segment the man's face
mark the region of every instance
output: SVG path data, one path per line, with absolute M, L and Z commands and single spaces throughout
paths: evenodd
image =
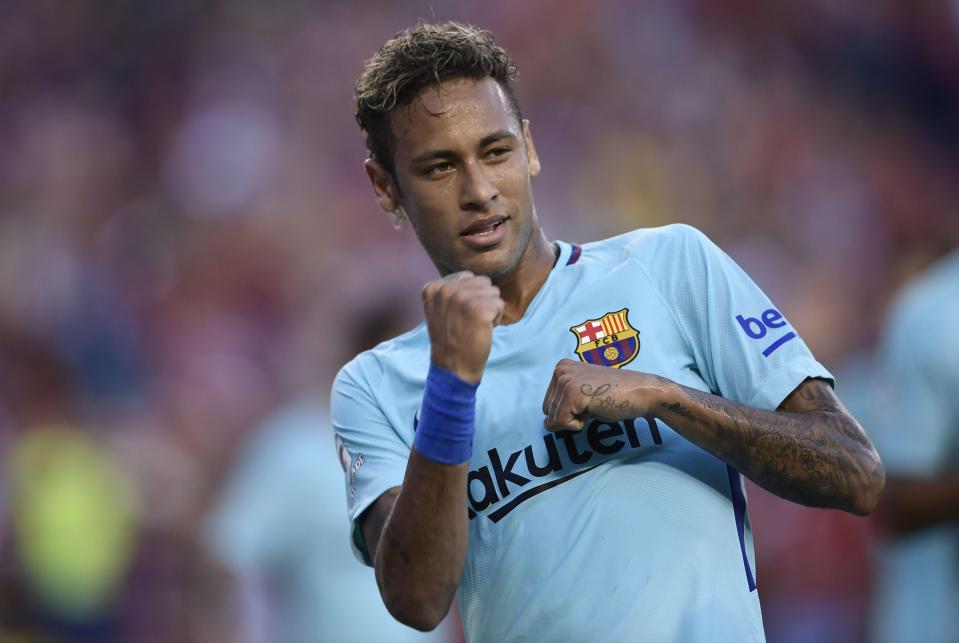
M 495 80 L 488 78 L 480 80 L 462 79 L 448 81 L 424 91 L 407 106 L 395 110 L 390 117 L 395 140 L 395 181 L 373 160 L 366 164 L 381 206 L 390 212 L 402 206 L 419 240 L 442 275 L 464 270 L 497 278 L 509 273 L 518 265 L 537 225 L 529 179 L 541 169 L 530 136 L 527 122 L 519 123 L 502 88 Z

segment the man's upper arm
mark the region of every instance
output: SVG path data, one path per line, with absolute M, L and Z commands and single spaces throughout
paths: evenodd
M 374 564 L 383 528 L 394 506 L 401 487 L 392 487 L 373 502 L 361 515 L 359 519 L 359 524 L 370 559 Z
M 372 388 L 359 364 L 355 361 L 342 369 L 334 384 L 331 401 L 331 412 L 341 463 L 344 467 L 348 515 L 352 524 L 350 538 L 354 553 L 364 563 L 373 565 L 366 544 L 366 531 L 362 528 L 361 517 L 368 514 L 374 505 L 380 504 L 386 494 L 402 484 L 411 448 L 388 420 L 371 392 Z
M 780 404 L 776 411 L 799 413 L 813 411 L 836 411 L 848 413 L 834 391 L 830 381 L 822 378 L 811 377 L 806 379 L 789 394 Z
M 874 460 L 872 472 L 882 471 L 882 466 L 874 447 L 860 424 L 847 410 L 834 391 L 830 380 L 811 377 L 803 381 L 778 407 L 777 411 L 792 413 L 821 413 L 819 426 L 833 432 L 834 436 L 850 441 L 849 444 L 864 448 Z

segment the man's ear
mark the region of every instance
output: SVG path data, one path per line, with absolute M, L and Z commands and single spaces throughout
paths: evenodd
M 528 169 L 530 176 L 536 176 L 540 173 L 541 167 L 531 134 L 528 119 L 522 119 L 522 126 L 523 135 L 526 146 Z
M 379 162 L 372 158 L 368 158 L 364 163 L 364 167 L 371 182 L 375 197 L 380 207 L 387 212 L 394 213 L 401 207 L 397 189 L 392 176 Z

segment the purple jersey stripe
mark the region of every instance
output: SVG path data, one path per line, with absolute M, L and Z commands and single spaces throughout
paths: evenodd
M 581 246 L 575 244 L 571 244 L 572 248 L 571 253 L 566 265 L 572 265 L 576 263 L 580 257 L 582 250 Z
M 762 352 L 763 356 L 767 357 L 771 354 L 782 345 L 787 342 L 797 337 L 794 332 L 790 332 L 778 339 L 769 346 L 764 350 Z
M 741 484 L 740 475 L 737 470 L 727 465 L 728 478 L 731 492 L 735 519 L 748 586 L 750 592 L 756 590 L 756 585 L 747 555 L 744 530 L 745 526 L 746 503 Z

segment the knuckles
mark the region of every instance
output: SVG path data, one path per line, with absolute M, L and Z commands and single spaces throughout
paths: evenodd
M 467 270 L 463 272 L 455 273 L 443 278 L 427 282 L 421 290 L 422 299 L 426 303 L 436 302 L 449 303 L 459 305 L 483 295 L 491 295 L 498 298 L 500 294 L 499 288 L 493 285 L 490 278 L 485 275 L 475 275 Z
M 437 283 L 433 281 L 426 283 L 421 290 L 421 296 L 424 302 L 430 301 L 435 294 L 438 287 Z
M 505 309 L 505 303 L 500 297 L 500 291 L 487 275 L 476 275 L 467 271 L 447 275 L 443 278 L 431 281 L 425 284 L 421 291 L 424 309 L 428 320 L 450 316 L 482 323 L 496 324 Z

